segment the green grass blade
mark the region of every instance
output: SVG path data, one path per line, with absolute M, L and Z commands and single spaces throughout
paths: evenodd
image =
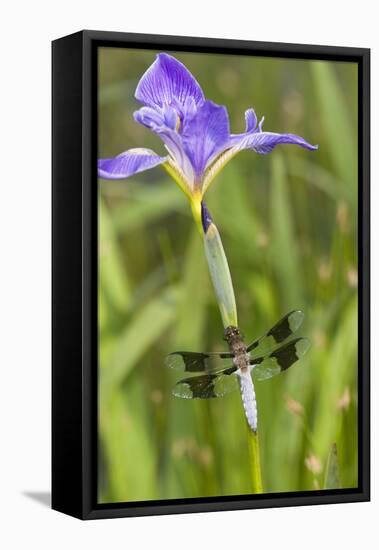
M 182 273 L 181 286 L 182 290 L 177 309 L 177 319 L 175 327 L 175 343 L 182 349 L 201 349 L 204 336 L 207 300 L 209 295 L 209 288 L 207 266 L 205 261 L 202 243 L 197 231 L 195 228 L 189 239 L 185 259 L 181 259 L 181 269 Z
M 357 362 L 357 303 L 355 295 L 341 311 L 339 318 L 339 324 L 335 331 L 327 353 L 319 367 L 322 384 L 318 392 L 317 414 L 315 418 L 314 434 L 315 448 L 316 453 L 322 460 L 326 459 L 330 446 L 335 439 L 335 434 L 339 431 L 342 420 L 342 416 L 337 407 L 338 400 L 346 386 L 354 386 L 356 382 L 356 371 L 352 366 Z
M 103 200 L 99 197 L 99 278 L 102 287 L 115 309 L 122 311 L 126 311 L 129 303 L 130 295 L 130 286 L 126 271 L 123 265 L 122 257 L 117 238 L 117 232 L 113 224 L 113 220 Z
M 129 374 L 131 370 L 144 355 L 151 345 L 157 341 L 174 321 L 176 317 L 176 310 L 179 291 L 177 288 L 169 288 L 162 291 L 160 295 L 153 299 L 140 309 L 128 324 L 118 338 L 114 351 L 113 356 L 108 365 L 109 372 L 109 380 L 112 384 L 118 384 Z
M 115 388 L 100 400 L 100 437 L 103 445 L 108 483 L 106 494 L 100 496 L 100 502 L 116 502 L 151 499 L 156 498 L 158 494 L 155 469 L 155 458 L 153 442 L 148 433 L 148 419 L 142 414 L 134 415 L 133 412 L 142 400 L 146 398 L 137 381 L 128 384 L 128 392 L 124 392 L 119 388 Z M 140 475 L 135 474 L 140 471 Z
M 189 214 L 187 202 L 183 196 L 172 182 L 166 184 L 161 183 L 153 186 L 144 186 L 148 189 L 138 190 L 133 190 L 124 202 L 123 200 L 120 205 L 114 208 L 113 215 L 113 221 L 115 226 L 119 232 L 123 233 L 138 229 L 161 219 L 174 211 L 186 212 Z
M 339 465 L 338 460 L 337 447 L 335 443 L 334 443 L 331 448 L 329 452 L 326 469 L 325 476 L 324 485 L 323 489 L 335 489 L 340 488 L 340 482 Z
M 220 175 L 217 184 L 207 198 L 207 204 L 209 199 L 212 213 L 217 221 L 217 225 L 223 236 L 231 238 L 231 239 L 238 249 L 246 247 L 249 252 L 249 256 L 250 264 L 257 260 L 257 241 L 262 229 L 260 221 L 255 212 L 255 205 L 252 199 L 254 196 L 254 186 L 258 185 L 253 176 L 247 181 L 242 176 L 236 165 L 230 164 Z
M 355 184 L 357 180 L 357 137 L 354 133 L 352 115 L 349 111 L 346 101 L 336 75 L 328 62 L 318 61 L 311 64 L 318 101 L 322 125 L 326 128 L 323 136 L 331 153 L 335 171 L 341 183 L 339 191 L 342 196 L 347 195 L 351 204 L 356 206 L 357 196 L 357 189 Z M 321 151 L 322 143 L 319 145 Z
M 285 309 L 293 309 L 301 308 L 304 301 L 303 297 L 301 265 L 299 260 L 293 220 L 293 214 L 283 158 L 277 151 L 272 158 L 271 197 L 270 196 L 271 208 L 271 229 L 270 252 L 278 286 L 281 290 L 281 294 L 285 299 Z

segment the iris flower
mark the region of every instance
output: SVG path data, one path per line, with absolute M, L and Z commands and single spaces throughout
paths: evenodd
M 270 153 L 278 144 L 294 144 L 310 150 L 318 148 L 295 134 L 282 134 L 263 131 L 263 119 L 259 122 L 252 107 L 245 112 L 246 130 L 240 134 L 231 134 L 227 108 L 206 99 L 200 85 L 183 64 L 168 54 L 160 53 L 139 81 L 134 96 L 143 106 L 134 113 L 135 120 L 159 136 L 165 145 L 168 154 L 162 157 L 150 149 L 142 148 L 130 149 L 113 158 L 98 160 L 98 176 L 107 179 L 123 179 L 159 165 L 165 168 L 188 197 L 197 224 L 203 238 L 205 253 L 225 332 L 233 328 L 238 331 L 237 309 L 233 285 L 227 259 L 218 230 L 203 200 L 204 195 L 217 174 L 238 152 L 247 149 L 262 154 Z M 262 487 L 256 426 L 247 412 L 252 481 L 252 492 L 262 493 Z M 246 377 L 242 394 L 245 411 L 256 409 L 254 387 L 250 377 Z
M 239 134 L 231 134 L 228 113 L 226 107 L 206 99 L 200 86 L 194 77 L 180 61 L 165 53 L 160 53 L 141 78 L 136 88 L 135 97 L 143 106 L 134 113 L 135 120 L 159 136 L 163 142 L 168 154 L 162 157 L 150 149 L 142 148 L 130 149 L 113 158 L 98 160 L 98 176 L 107 179 L 123 179 L 161 164 L 173 178 L 189 199 L 196 219 L 200 223 L 201 215 L 201 201 L 210 184 L 225 164 L 239 152 L 246 149 L 262 154 L 270 153 L 278 144 L 294 144 L 310 150 L 318 149 L 299 136 L 287 133 L 283 134 L 263 131 L 263 117 L 259 123 L 255 111 L 251 108 L 245 112 L 246 132 Z

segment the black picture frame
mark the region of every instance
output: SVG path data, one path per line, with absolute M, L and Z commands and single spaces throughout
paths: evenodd
M 53 222 L 52 275 L 53 281 L 52 304 L 52 508 L 81 519 L 87 519 L 306 505 L 366 501 L 370 499 L 370 304 L 370 202 L 370 50 L 359 48 L 273 43 L 91 31 L 82 31 L 54 41 L 52 45 L 53 144 L 52 148 L 53 164 L 52 175 L 53 185 L 52 206 Z M 359 153 L 358 249 L 359 261 L 359 322 L 358 371 L 359 481 L 358 488 L 245 496 L 114 504 L 96 504 L 97 472 L 97 188 L 96 184 L 97 132 L 97 49 L 101 46 L 222 53 L 308 59 L 351 61 L 358 63 Z

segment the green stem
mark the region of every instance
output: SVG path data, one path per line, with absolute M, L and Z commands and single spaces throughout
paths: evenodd
M 227 260 L 219 233 L 217 228 L 213 221 L 208 223 L 204 236 L 204 241 L 205 253 L 207 260 L 210 274 L 216 294 L 224 328 L 231 326 L 238 326 L 236 304 L 233 286 L 230 272 Z
M 250 463 L 249 461 L 251 479 L 252 489 L 252 494 L 262 493 L 263 491 L 261 471 L 260 460 L 259 439 L 258 432 L 253 432 L 247 424 L 249 455 Z
M 210 274 L 216 294 L 224 328 L 231 326 L 238 327 L 236 304 L 233 285 L 229 268 L 226 256 L 218 230 L 207 209 L 204 202 L 193 201 L 191 205 L 194 218 L 204 237 L 205 254 L 207 259 Z M 262 493 L 262 485 L 258 434 L 247 425 L 248 435 L 249 462 L 252 487 L 252 493 Z
M 198 230 L 201 236 L 204 236 L 201 218 L 201 197 L 195 196 L 196 197 L 191 197 L 189 200 L 193 216 Z

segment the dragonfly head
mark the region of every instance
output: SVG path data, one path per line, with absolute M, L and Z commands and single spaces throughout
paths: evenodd
M 234 326 L 228 326 L 224 331 L 224 339 L 227 340 L 231 338 L 232 337 L 240 336 L 241 334 L 241 332 L 239 328 Z
M 224 338 L 228 343 L 230 345 L 233 343 L 240 342 L 243 338 L 243 336 L 239 328 L 234 326 L 228 326 L 224 331 Z

